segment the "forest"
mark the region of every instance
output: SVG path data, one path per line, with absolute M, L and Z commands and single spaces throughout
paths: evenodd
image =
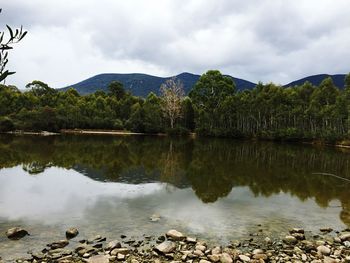
M 9 85 L 0 85 L 0 131 L 4 132 L 16 130 L 35 131 L 53 131 L 57 132 L 63 129 L 92 129 L 121 130 L 155 134 L 159 133 L 180 134 L 195 132 L 199 135 L 223 137 L 250 138 L 278 140 L 319 140 L 331 142 L 348 139 L 350 127 L 350 73 L 345 77 L 345 87 L 336 87 L 330 78 L 325 78 L 319 86 L 313 86 L 309 81 L 300 86 L 284 87 L 271 83 L 265 84 L 259 83 L 252 90 L 236 91 L 235 84 L 231 78 L 225 76 L 216 70 L 210 70 L 203 74 L 186 97 L 182 90 L 182 84 L 175 79 L 168 81 L 161 86 L 161 95 L 150 93 L 146 98 L 136 97 L 125 90 L 121 83 L 115 81 L 110 83 L 109 92 L 97 91 L 92 94 L 81 96 L 73 87 L 66 91 L 57 91 L 41 81 L 34 81 L 26 85 L 26 91 L 21 91 L 17 87 Z

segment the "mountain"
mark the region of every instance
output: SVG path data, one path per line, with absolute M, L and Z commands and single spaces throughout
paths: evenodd
M 164 78 L 150 75 L 137 73 L 127 74 L 115 74 L 112 73 L 108 74 L 100 74 L 75 84 L 66 87 L 58 90 L 64 91 L 73 86 L 81 95 L 92 93 L 98 90 L 108 91 L 108 84 L 113 81 L 117 81 L 121 82 L 124 86 L 126 90 L 130 91 L 133 95 L 137 96 L 146 97 L 151 91 L 159 95 L 160 86 L 167 80 L 173 77 L 168 77 Z M 189 73 L 182 73 L 174 77 L 183 83 L 185 93 L 188 94 L 191 89 L 201 76 Z M 232 77 L 236 84 L 237 90 L 251 89 L 255 87 L 256 84 L 242 79 Z
M 292 82 L 284 86 L 286 87 L 290 86 L 301 85 L 308 81 L 312 84 L 316 86 L 318 86 L 325 78 L 330 77 L 331 77 L 334 83 L 337 87 L 342 89 L 344 87 L 345 77 L 347 75 L 343 74 L 330 75 L 326 74 L 317 74 L 319 75 L 314 75 L 303 78 Z

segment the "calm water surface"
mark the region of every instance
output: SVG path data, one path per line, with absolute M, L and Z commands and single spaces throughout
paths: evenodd
M 7 259 L 19 256 L 29 250 L 42 248 L 49 242 L 64 238 L 64 232 L 69 227 L 74 226 L 80 228 L 80 238 L 87 238 L 100 234 L 114 239 L 123 234 L 140 238 L 144 235 L 160 235 L 172 228 L 219 243 L 226 243 L 262 229 L 261 235 L 276 236 L 285 233 L 289 227 L 302 227 L 313 232 L 325 226 L 341 229 L 350 226 L 350 152 L 331 148 L 315 148 L 310 146 L 249 142 L 219 139 L 179 139 L 144 137 L 81 136 L 22 137 L 0 135 L 0 257 Z M 9 241 L 4 234 L 7 229 L 14 226 L 22 226 L 32 234 L 19 241 Z M 159 222 L 151 222 L 150 217 L 154 214 L 162 216 Z M 330 173 L 348 179 L 344 180 L 332 176 L 316 173 Z

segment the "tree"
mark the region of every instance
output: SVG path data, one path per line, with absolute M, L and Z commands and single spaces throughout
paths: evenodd
M 13 49 L 12 45 L 17 43 L 19 42 L 24 38 L 27 33 L 27 31 L 23 31 L 22 25 L 19 29 L 17 29 L 13 30 L 10 26 L 6 25 L 7 29 L 9 33 L 9 38 L 6 39 L 4 38 L 5 32 L 3 31 L 0 32 L 0 82 L 4 81 L 8 76 L 13 74 L 16 72 L 11 72 L 8 70 L 6 70 L 6 66 L 8 62 L 8 54 L 9 50 Z M 0 9 L 0 14 L 2 10 L 3 9 Z
M 175 124 L 175 122 L 181 115 L 181 105 L 184 95 L 183 85 L 180 81 L 176 81 L 176 79 L 175 78 L 171 78 L 161 85 L 160 92 L 161 90 L 162 104 L 162 110 L 165 117 L 169 119 L 171 129 L 173 129 Z
M 122 83 L 121 83 L 117 81 L 114 81 L 110 83 L 108 87 L 110 94 L 114 96 L 119 100 L 123 99 L 126 93 Z

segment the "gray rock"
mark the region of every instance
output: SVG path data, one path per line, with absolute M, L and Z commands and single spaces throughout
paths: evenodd
M 19 227 L 15 227 L 7 230 L 6 235 L 9 239 L 16 240 L 18 240 L 30 234 L 24 229 Z
M 167 237 L 173 240 L 185 240 L 186 238 L 182 233 L 176 230 L 169 230 L 166 234 Z
M 294 228 L 289 231 L 291 235 L 292 234 L 295 233 L 304 234 L 304 229 L 300 228 Z
M 211 262 L 219 262 L 220 260 L 220 255 L 219 254 L 215 254 L 213 255 L 208 255 L 208 259 L 209 258 Z
M 154 249 L 159 252 L 163 254 L 167 254 L 173 252 L 176 248 L 176 244 L 173 242 L 169 241 L 165 241 L 155 247 Z
M 221 253 L 221 248 L 219 247 L 214 247 L 211 252 L 213 254 L 211 255 L 216 255 Z
M 198 262 L 201 263 L 211 263 L 211 262 L 207 260 L 202 259 Z
M 67 230 L 66 233 L 66 238 L 69 239 L 75 238 L 79 233 L 78 229 L 76 228 L 71 228 Z

